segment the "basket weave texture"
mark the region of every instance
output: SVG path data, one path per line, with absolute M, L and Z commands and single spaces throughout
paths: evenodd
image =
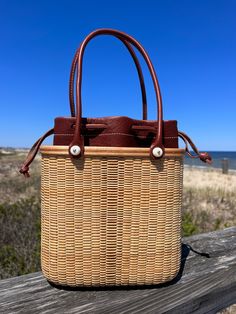
M 179 270 L 181 250 L 181 215 L 183 168 L 183 149 L 167 149 L 165 157 L 157 160 L 150 160 L 148 149 L 143 148 L 137 149 L 132 148 L 112 149 L 108 153 L 100 147 L 85 147 L 85 157 L 72 161 L 67 152 L 68 147 L 58 146 L 45 146 L 41 148 L 42 158 L 42 217 L 41 258 L 42 270 L 47 279 L 56 284 L 72 286 L 107 286 L 159 284 L 170 280 L 175 277 Z

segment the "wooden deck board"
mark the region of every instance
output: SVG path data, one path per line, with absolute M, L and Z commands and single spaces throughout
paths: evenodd
M 94 313 L 110 314 L 135 313 L 214 313 L 236 302 L 236 226 L 222 231 L 198 235 L 183 239 L 183 268 L 177 279 L 171 283 L 155 287 L 126 289 L 110 289 L 74 290 L 70 291 L 66 290 L 58 289 L 49 285 L 40 272 L 8 279 L 0 281 L 0 312 L 5 314 L 12 313 Z M 210 258 L 204 257 L 190 251 L 186 244 L 190 245 L 196 250 L 210 254 Z

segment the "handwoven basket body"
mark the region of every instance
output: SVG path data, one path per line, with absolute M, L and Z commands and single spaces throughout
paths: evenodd
M 85 157 L 73 160 L 68 156 L 68 146 L 45 146 L 41 148 L 42 158 L 42 238 L 41 259 L 43 272 L 47 279 L 56 284 L 74 286 L 102 286 L 143 285 L 156 284 L 168 281 L 175 277 L 179 270 L 181 250 L 181 215 L 183 168 L 183 159 L 184 149 L 166 149 L 165 157 L 157 160 L 151 160 L 149 154 L 149 148 L 85 147 Z

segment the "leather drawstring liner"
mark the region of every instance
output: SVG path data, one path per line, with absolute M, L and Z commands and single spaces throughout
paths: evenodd
M 198 158 L 202 161 L 206 163 L 211 164 L 212 162 L 212 157 L 206 152 L 204 152 L 200 153 L 199 151 L 188 135 L 181 131 L 178 132 L 179 137 L 183 140 L 186 146 L 186 153 L 192 158 Z M 190 145 L 195 153 L 196 153 L 196 155 L 192 155 L 190 152 L 188 144 L 190 144 Z
M 55 133 L 53 128 L 48 131 L 35 142 L 29 152 L 25 161 L 22 165 L 19 171 L 21 173 L 26 177 L 30 177 L 29 172 L 29 167 L 30 165 L 33 161 L 43 141 L 49 136 Z M 178 133 L 179 137 L 183 140 L 186 146 L 186 153 L 192 158 L 198 158 L 204 162 L 210 164 L 212 163 L 212 159 L 210 155 L 208 153 L 204 152 L 205 153 L 200 153 L 199 151 L 188 135 L 183 132 L 179 131 Z M 196 155 L 191 154 L 189 149 L 188 144 L 191 146 Z
M 48 131 L 34 143 L 27 156 L 25 161 L 22 165 L 19 171 L 21 173 L 26 177 L 30 177 L 29 172 L 29 167 L 30 165 L 33 161 L 36 155 L 37 154 L 40 147 L 45 138 L 46 138 L 51 135 L 54 134 L 54 130 L 53 128 Z

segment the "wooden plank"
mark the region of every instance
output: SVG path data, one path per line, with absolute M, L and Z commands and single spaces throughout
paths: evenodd
M 236 302 L 236 226 L 222 231 L 198 235 L 183 239 L 183 255 L 182 262 L 183 268 L 177 279 L 170 283 L 154 287 L 148 287 L 132 289 L 112 289 L 74 290 L 70 291 L 57 289 L 49 285 L 40 272 L 23 276 L 8 279 L 0 281 L 0 313 L 90 313 L 115 313 L 179 313 L 183 314 L 188 313 L 214 313 Z M 210 254 L 210 258 L 198 255 L 190 251 L 186 244 L 189 244 L 196 250 Z

